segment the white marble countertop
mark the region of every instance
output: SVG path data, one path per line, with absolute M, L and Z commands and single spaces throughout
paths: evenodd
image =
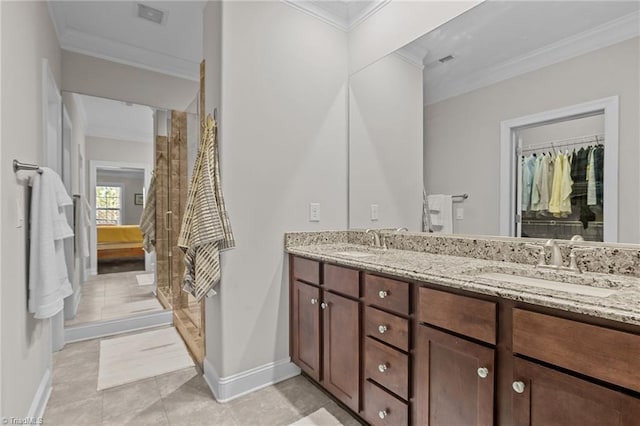
M 407 250 L 385 250 L 362 245 L 347 243 L 330 243 L 307 245 L 290 245 L 285 249 L 288 253 L 327 262 L 368 271 L 386 274 L 409 280 L 427 282 L 444 286 L 563 310 L 631 324 L 640 325 L 640 280 L 636 277 L 620 275 L 596 273 L 588 273 L 580 274 L 536 269 L 532 265 L 425 253 Z M 606 297 L 589 296 L 482 278 L 478 275 L 490 272 L 496 272 L 591 286 L 612 288 L 616 289 L 615 293 Z M 370 253 L 367 257 L 355 257 L 339 253 L 351 251 Z

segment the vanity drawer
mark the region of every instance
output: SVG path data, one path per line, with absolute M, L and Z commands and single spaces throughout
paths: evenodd
M 346 268 L 334 265 L 326 264 L 324 266 L 324 288 L 352 297 L 357 298 L 359 297 L 359 272 L 356 270 Z
M 556 317 L 513 308 L 513 352 L 524 355 L 636 391 L 640 392 L 640 335 L 633 334 Z
M 300 280 L 309 283 L 319 285 L 320 283 L 320 262 L 312 260 L 294 256 L 292 259 L 293 263 L 293 273 L 294 279 Z
M 364 297 L 366 303 L 405 315 L 409 315 L 409 289 L 410 287 L 408 283 L 378 276 L 375 275 L 365 274 L 365 284 Z
M 408 356 L 395 349 L 389 347 L 370 338 L 366 338 L 365 345 L 365 379 L 371 379 L 406 400 L 408 399 Z
M 365 335 L 374 337 L 398 348 L 404 351 L 408 351 L 409 345 L 409 325 L 408 320 L 367 306 L 365 309 L 365 316 L 364 323 Z
M 496 322 L 497 318 L 496 311 L 496 303 L 427 288 L 419 287 L 418 316 L 419 321 L 449 330 L 459 334 L 492 344 L 496 344 Z
M 408 405 L 402 401 L 391 395 L 369 381 L 364 381 L 364 393 L 363 416 L 373 426 L 385 425 L 394 426 L 408 425 Z

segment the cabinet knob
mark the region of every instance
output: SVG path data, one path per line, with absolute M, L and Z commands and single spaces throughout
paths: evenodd
M 489 372 L 489 371 L 487 368 L 483 367 L 477 369 L 477 373 L 480 378 L 485 378 L 488 376 Z
M 385 363 L 386 364 L 382 364 L 378 365 L 378 370 L 382 373 L 384 373 L 389 367 L 389 365 Z
M 388 292 L 384 290 L 380 290 L 378 294 L 379 298 L 383 299 L 387 297 L 388 296 Z
M 378 330 L 380 334 L 384 334 L 388 329 L 389 328 L 385 325 L 379 325 L 378 328 Z
M 378 415 L 380 419 L 384 419 L 386 418 L 388 414 L 387 410 L 382 410 L 378 412 Z
M 512 383 L 512 387 L 515 392 L 520 394 L 524 392 L 525 388 L 525 384 L 521 381 L 515 381 Z
M 322 302 L 320 306 L 323 310 L 327 308 L 328 306 L 328 304 L 324 302 Z
M 312 298 L 311 300 L 311 304 L 314 305 L 318 303 L 318 299 L 316 298 Z

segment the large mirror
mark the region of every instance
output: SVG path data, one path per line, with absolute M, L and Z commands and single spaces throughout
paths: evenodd
M 637 164 L 640 157 L 640 2 L 593 1 L 577 2 L 508 2 L 486 1 L 362 70 L 350 76 L 349 119 L 349 223 L 352 228 L 381 227 L 406 227 L 413 231 L 429 230 L 443 233 L 564 238 L 579 234 L 588 241 L 640 243 L 640 173 Z

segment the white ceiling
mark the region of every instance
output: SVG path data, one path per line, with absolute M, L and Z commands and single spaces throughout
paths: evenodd
M 424 64 L 424 104 L 430 104 L 550 65 L 640 35 L 640 2 L 632 1 L 487 1 L 406 46 L 398 52 L 401 56 Z M 437 60 L 451 54 L 456 58 L 443 64 Z
M 199 77 L 199 64 L 203 56 L 202 24 L 205 1 L 149 1 L 141 0 L 140 3 L 165 12 L 165 19 L 160 25 L 137 17 L 137 1 L 65 1 L 49 0 L 49 6 L 61 47 L 68 50 L 197 81 Z
M 311 15 L 344 31 L 347 31 L 363 21 L 388 3 L 391 0 L 282 0 L 287 4 L 295 8 Z
M 150 107 L 84 95 L 78 95 L 85 114 L 86 124 L 85 136 L 89 136 L 133 142 L 153 143 L 153 111 Z

